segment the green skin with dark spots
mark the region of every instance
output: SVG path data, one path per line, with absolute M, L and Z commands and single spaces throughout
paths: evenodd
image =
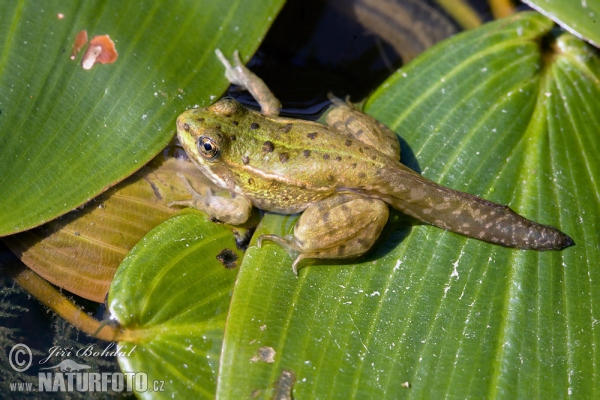
M 238 203 L 218 218 L 226 222 L 240 223 L 240 218 L 232 214 L 244 215 L 252 205 L 265 210 L 287 214 L 306 211 L 299 221 L 293 238 L 267 237 L 299 253 L 299 258 L 343 258 L 357 256 L 367 251 L 376 239 L 387 219 L 387 204 L 426 223 L 484 241 L 521 249 L 558 250 L 574 244 L 571 238 L 554 228 L 536 223 L 517 214 L 507 207 L 464 193 L 443 187 L 421 176 L 399 162 L 399 144 L 393 132 L 372 118 L 348 106 L 337 104 L 327 117 L 327 125 L 309 121 L 268 116 L 247 109 L 233 99 L 224 99 L 207 108 L 189 110 L 180 115 L 177 121 L 178 136 L 187 153 L 198 166 L 215 184 L 229 191 Z M 215 215 L 214 209 L 224 207 L 211 205 L 207 197 L 196 194 L 194 200 L 186 203 Z

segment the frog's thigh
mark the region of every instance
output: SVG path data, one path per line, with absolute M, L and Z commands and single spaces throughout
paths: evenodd
M 380 200 L 363 197 L 351 194 L 342 194 L 333 196 L 316 203 L 305 210 L 299 219 L 294 229 L 294 240 L 297 247 L 304 254 L 303 258 L 348 258 L 362 255 L 369 250 L 377 239 L 387 221 L 389 214 L 388 206 Z
M 362 142 L 376 148 L 381 152 L 398 160 L 400 159 L 400 146 L 396 133 L 386 126 L 372 117 L 350 106 L 338 99 L 332 99 L 334 106 L 329 112 L 326 117 L 326 123 L 342 133 L 348 134 Z

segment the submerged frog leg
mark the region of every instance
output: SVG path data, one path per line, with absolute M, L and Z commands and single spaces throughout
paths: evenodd
M 343 101 L 331 95 L 329 97 L 333 104 L 333 106 L 326 116 L 326 123 L 342 133 L 348 134 L 360 141 L 373 147 L 396 160 L 400 160 L 400 144 L 396 133 L 383 124 L 372 117 L 355 108 L 351 103 Z
M 251 213 L 252 205 L 248 199 L 242 196 L 228 197 L 224 197 L 213 195 L 211 190 L 205 195 L 201 195 L 194 190 L 187 180 L 181 173 L 176 174 L 181 178 L 187 190 L 192 196 L 192 200 L 176 201 L 168 203 L 169 207 L 176 205 L 191 207 L 207 213 L 213 218 L 225 223 L 234 225 L 238 225 L 247 221 Z
M 239 57 L 239 53 L 236 49 L 233 54 L 235 66 L 234 68 L 228 60 L 218 48 L 215 52 L 221 62 L 226 67 L 225 75 L 230 83 L 239 85 L 249 91 L 254 98 L 260 105 L 262 114 L 270 116 L 278 116 L 281 105 L 279 101 L 270 90 L 261 78 L 260 78 L 243 65 Z
M 274 241 L 284 247 L 293 255 L 298 254 L 293 264 L 293 271 L 297 275 L 297 267 L 300 261 L 305 258 L 340 259 L 357 257 L 366 253 L 372 246 L 379 236 L 389 216 L 388 206 L 382 201 L 353 194 L 338 194 L 317 202 L 306 209 L 299 219 L 294 228 L 294 235 L 286 238 L 274 235 L 264 235 L 259 238 L 259 244 L 266 240 Z

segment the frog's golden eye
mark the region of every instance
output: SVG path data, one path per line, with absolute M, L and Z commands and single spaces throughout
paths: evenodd
M 197 145 L 199 153 L 207 160 L 216 160 L 220 153 L 219 148 L 216 142 L 212 138 L 205 136 L 201 136 L 198 140 Z

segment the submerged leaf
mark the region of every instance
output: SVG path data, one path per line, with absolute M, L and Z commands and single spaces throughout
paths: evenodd
M 99 302 L 104 302 L 111 282 L 117 268 L 134 245 L 149 231 L 179 210 L 168 206 L 169 202 L 191 197 L 176 173 L 183 174 L 199 192 L 210 183 L 199 171 L 196 166 L 186 159 L 173 158 L 160 156 L 130 177 L 91 201 L 82 208 L 34 229 L 2 238 L 11 250 L 30 268 L 50 282 L 79 296 Z

